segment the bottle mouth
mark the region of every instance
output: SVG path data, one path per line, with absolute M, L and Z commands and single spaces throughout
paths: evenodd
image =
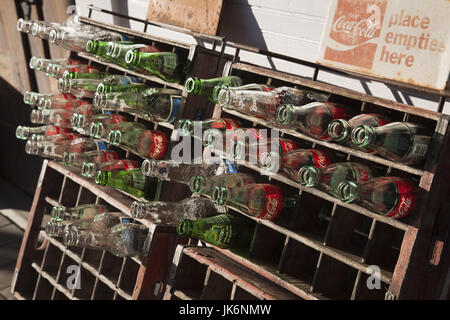
M 358 190 L 357 186 L 355 182 L 348 181 L 344 181 L 339 184 L 337 188 L 337 192 L 338 198 L 342 201 L 346 203 L 352 203 L 356 201 L 357 199 L 357 190 Z
M 45 231 L 50 237 L 57 237 L 61 236 L 61 232 L 63 229 L 62 225 L 60 221 L 50 221 L 46 224 Z
M 37 96 L 35 92 L 31 91 L 26 91 L 24 94 L 24 100 L 23 98 L 24 103 L 31 105 L 34 105 L 37 101 Z
M 98 138 L 98 127 L 97 129 L 98 125 L 96 123 L 92 122 L 90 125 L 89 130 L 89 134 L 91 137 Z
M 67 229 L 64 233 L 63 240 L 63 242 L 65 246 L 76 246 L 78 243 L 78 232 L 74 230 Z
M 17 21 L 17 22 L 16 26 L 18 31 L 22 32 L 24 28 L 24 19 L 20 18 Z
M 121 140 L 121 132 L 118 130 L 111 130 L 108 134 L 107 139 L 109 143 L 116 146 L 120 144 Z
M 29 132 L 29 127 L 23 126 L 18 126 L 16 129 L 16 137 L 19 139 L 26 140 L 29 136 L 30 130 Z
M 230 101 L 230 90 L 226 88 L 222 88 L 217 95 L 217 99 L 218 103 L 221 107 L 224 107 L 228 105 Z
M 266 151 L 261 154 L 259 158 L 259 166 L 265 170 L 269 171 L 274 172 L 278 171 L 279 167 L 280 157 L 278 153 L 274 152 L 268 152 Z
M 183 219 L 178 222 L 176 230 L 178 235 L 187 236 L 188 236 L 191 234 L 193 227 L 193 223 L 191 220 L 187 219 Z
M 52 43 L 56 44 L 60 44 L 62 39 L 62 34 L 61 32 L 54 29 L 50 31 L 49 36 L 49 41 Z
M 51 108 L 52 103 L 51 100 L 45 97 L 41 97 L 39 100 L 38 105 L 38 109 L 43 110 L 50 110 Z
M 146 203 L 143 201 L 134 201 L 131 206 L 130 209 L 130 213 L 132 217 L 138 219 L 142 219 L 145 217 L 146 213 Z
M 94 95 L 93 101 L 94 107 L 100 108 L 104 108 L 106 105 L 106 95 L 104 92 L 100 91 L 99 90 L 100 85 L 103 85 L 100 83 L 97 87 L 97 91 Z
M 31 33 L 33 36 L 37 36 L 40 32 L 41 30 L 41 25 L 39 23 L 35 22 L 32 25 L 31 29 Z
M 38 152 L 38 150 L 37 143 L 32 141 L 28 140 L 25 145 L 25 150 L 26 154 L 32 155 L 36 155 Z
M 70 123 L 72 128 L 77 128 L 78 126 L 78 115 L 79 114 L 75 113 L 71 115 Z
M 58 219 L 62 220 L 64 218 L 64 214 L 65 212 L 63 207 L 55 206 L 51 209 L 51 211 L 50 216 L 54 219 Z
M 351 133 L 351 127 L 348 121 L 347 121 L 343 119 L 336 119 L 338 120 L 334 120 L 329 124 L 328 129 L 328 133 L 331 138 L 336 141 L 342 141 L 348 138 Z
M 99 185 L 106 186 L 107 182 L 107 172 L 102 171 L 98 171 L 95 176 L 95 183 Z
M 319 181 L 319 174 L 318 169 L 312 166 L 305 166 L 301 168 L 300 169 L 298 173 L 298 182 L 302 185 L 308 187 L 314 187 L 318 185 Z
M 33 109 L 30 116 L 31 123 L 36 124 L 43 124 L 44 122 L 44 116 L 43 111 L 38 109 Z
M 94 176 L 95 172 L 95 165 L 94 163 L 90 163 L 84 162 L 81 168 L 81 175 L 85 177 L 91 178 Z
M 138 53 L 132 50 L 130 50 L 126 53 L 125 58 L 125 62 L 128 64 L 132 64 L 136 61 L 138 54 Z
M 372 141 L 373 137 L 373 133 L 374 131 L 372 127 L 366 125 L 362 125 L 353 129 L 351 135 L 352 142 L 357 146 L 360 147 L 365 147 L 369 145 Z
M 221 205 L 225 204 L 227 199 L 228 194 L 228 190 L 226 187 L 220 186 L 222 187 L 216 186 L 213 191 L 212 194 L 212 199 L 215 204 Z
M 108 42 L 107 44 L 106 51 L 106 55 L 108 56 L 112 56 L 112 55 L 114 51 L 114 46 L 115 46 L 113 42 Z
M 141 170 L 144 175 L 147 176 L 156 176 L 158 173 L 158 167 L 159 169 L 158 162 L 154 159 L 148 159 L 144 160 L 141 166 Z
M 29 62 L 29 67 L 32 69 L 36 69 L 38 65 L 38 63 L 40 59 L 41 58 L 39 58 L 35 56 L 31 57 L 31 58 Z
M 204 189 L 206 178 L 202 176 L 200 176 L 196 175 L 198 176 L 194 176 L 190 179 L 190 183 L 189 185 L 192 193 L 201 193 Z
M 275 114 L 275 120 L 280 124 L 289 124 L 292 122 L 294 111 L 294 107 L 291 105 L 281 105 L 276 109 Z
M 72 166 L 73 163 L 75 159 L 75 154 L 72 152 L 64 152 L 63 157 L 63 162 L 65 166 Z
M 58 90 L 62 93 L 70 93 L 71 89 L 71 80 L 67 78 L 59 78 L 58 81 Z
M 176 130 L 180 136 L 187 136 L 192 134 L 193 132 L 194 125 L 194 121 L 187 119 L 182 119 L 178 122 Z
M 197 89 L 197 87 L 196 82 L 194 78 L 191 77 L 187 79 L 185 84 L 185 88 L 188 93 L 191 93 Z
M 88 40 L 86 44 L 86 49 L 89 53 L 90 52 L 96 51 L 96 50 L 98 46 L 98 41 L 96 40 L 91 40 L 93 39 L 89 40 Z

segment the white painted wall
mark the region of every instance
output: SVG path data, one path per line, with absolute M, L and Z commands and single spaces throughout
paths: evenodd
M 221 27 L 219 31 L 220 35 L 226 35 L 228 40 L 245 44 L 294 57 L 314 62 L 317 56 L 330 0 L 224 0 L 224 4 Z M 409 104 L 430 110 L 437 110 L 438 100 L 430 95 L 419 95 L 404 90 L 400 92 L 381 83 L 340 76 L 320 71 L 318 80 L 338 85 L 362 92 Z M 90 4 L 110 10 L 114 7 L 127 14 L 138 18 L 145 19 L 147 12 L 148 0 L 76 0 L 80 14 L 84 16 L 88 14 L 87 5 Z M 263 56 L 241 51 L 240 56 L 241 60 L 250 62 L 275 69 L 308 77 L 312 77 L 312 69 L 275 59 L 269 60 Z M 186 35 L 168 31 L 155 27 L 149 27 L 147 32 L 179 41 L 191 43 L 196 43 L 196 39 Z M 133 29 L 142 30 L 143 24 L 131 21 L 114 21 L 110 15 L 94 12 L 92 18 L 109 23 L 128 24 Z M 450 114 L 450 102 L 445 102 L 444 113 Z M 227 48 L 226 53 L 235 54 L 233 49 Z

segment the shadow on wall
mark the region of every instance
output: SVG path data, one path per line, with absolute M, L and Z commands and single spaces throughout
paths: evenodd
M 23 102 L 23 95 L 2 78 L 0 78 L 0 95 L 2 98 L 2 102 L 0 106 L 0 162 L 0 203 L 2 208 L 12 208 L 28 210 L 30 204 L 26 202 L 33 198 L 39 175 L 42 163 L 42 159 L 38 157 L 27 155 L 24 150 L 25 146 L 25 141 L 16 138 L 15 132 L 18 125 L 34 126 L 30 121 L 30 116 L 31 108 Z M 20 201 L 20 197 L 25 197 L 23 202 Z
M 128 1 L 120 0 L 111 0 L 111 11 L 120 13 L 129 16 Z M 128 28 L 130 28 L 130 21 L 127 19 L 113 15 L 113 22 L 115 25 L 119 25 Z

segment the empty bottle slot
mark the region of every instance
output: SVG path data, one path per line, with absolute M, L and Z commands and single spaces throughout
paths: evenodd
M 386 293 L 388 289 L 388 285 L 378 280 L 374 275 L 370 276 L 363 273 L 361 273 L 359 281 L 355 289 L 356 289 L 354 296 L 354 300 L 384 300 Z
M 230 298 L 233 285 L 232 283 L 220 275 L 214 272 L 210 272 L 208 277 L 206 281 L 207 281 L 200 298 L 203 300 L 229 300 Z
M 102 258 L 102 251 L 98 250 L 94 250 L 86 249 L 83 256 L 83 261 L 87 263 L 91 266 L 96 269 L 100 266 L 101 256 Z
M 237 285 L 234 293 L 233 300 L 259 300 L 259 299 L 246 290 L 238 286 Z
M 44 262 L 41 270 L 47 273 L 54 278 L 56 278 L 60 265 L 63 254 L 61 250 L 55 246 L 49 243 L 48 246 L 47 253 L 46 253 Z
M 122 268 L 123 258 L 121 258 L 117 257 L 106 251 L 105 251 L 101 267 L 102 268 L 98 271 L 107 278 L 113 283 L 116 284 L 119 278 L 120 272 Z
M 58 283 L 70 292 L 74 287 L 76 287 L 80 284 L 79 280 L 83 279 L 84 273 L 87 273 L 87 271 L 82 269 L 81 268 L 78 263 L 73 260 L 69 256 L 65 255 L 63 258 L 63 262 L 59 271 L 59 276 Z
M 115 292 L 109 287 L 107 285 L 100 281 L 97 281 L 97 286 L 96 284 L 93 300 L 112 300 L 114 297 Z
M 121 275 L 121 278 L 118 284 L 118 287 L 128 294 L 132 295 L 134 290 L 138 275 L 140 266 L 134 260 L 127 258 Z
M 35 300 L 49 300 L 51 299 L 54 288 L 52 284 L 46 279 L 42 277 L 41 277 L 39 281 L 38 285 L 36 289 L 36 293 L 34 299 Z
M 199 263 L 198 261 L 186 255 L 182 255 L 181 259 L 179 260 L 177 268 L 175 277 L 173 283 L 172 291 L 179 290 L 188 296 L 194 299 L 199 299 L 204 286 L 204 283 L 207 270 L 207 266 Z
M 286 238 L 286 236 L 266 226 L 259 224 L 257 224 L 253 241 L 251 247 L 249 255 L 250 259 L 255 260 L 258 264 L 265 265 L 273 268 L 277 268 L 280 260 Z
M 80 272 L 80 279 L 79 286 L 75 286 L 72 290 L 73 290 L 73 294 L 76 298 L 84 300 L 89 300 L 91 297 L 94 287 L 96 279 L 94 275 L 87 270 L 81 267 Z

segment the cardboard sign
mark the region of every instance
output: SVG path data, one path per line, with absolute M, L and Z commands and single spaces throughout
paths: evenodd
M 450 69 L 450 36 L 449 32 L 450 8 L 450 2 L 446 0 L 331 0 L 326 24 L 321 43 L 318 63 L 339 68 L 358 72 L 440 90 L 445 89 Z

